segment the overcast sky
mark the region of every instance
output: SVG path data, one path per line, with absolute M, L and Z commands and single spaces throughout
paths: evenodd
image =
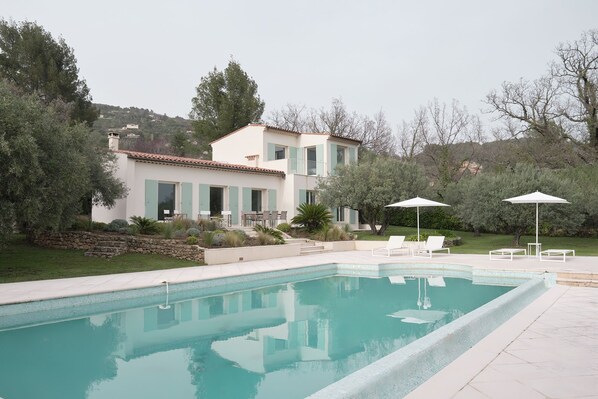
M 594 0 L 405 0 L 385 1 L 265 0 L 237 1 L 171 0 L 105 0 L 94 2 L 75 0 L 3 0 L 0 12 L 4 19 L 36 21 L 56 37 L 62 36 L 75 53 L 81 75 L 88 83 L 94 102 L 151 109 L 160 114 L 188 116 L 199 80 L 214 68 L 224 69 L 232 55 L 258 84 L 259 94 L 266 104 L 264 116 L 290 102 L 317 108 L 329 106 L 332 98 L 341 98 L 349 110 L 370 116 L 382 108 L 393 128 L 412 117 L 413 110 L 435 98 L 448 104 L 454 97 L 476 114 L 484 107 L 482 101 L 491 89 L 498 88 L 503 81 L 538 78 L 545 73 L 558 43 L 578 39 L 583 31 L 598 27 L 598 1 Z

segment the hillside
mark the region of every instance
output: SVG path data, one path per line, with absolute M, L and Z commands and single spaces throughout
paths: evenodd
M 192 133 L 192 121 L 181 117 L 170 117 L 156 113 L 151 110 L 133 107 L 122 108 L 117 106 L 102 104 L 94 104 L 100 111 L 100 117 L 94 122 L 93 130 L 104 137 L 111 131 L 116 131 L 121 134 L 121 149 L 127 149 L 157 153 L 176 154 L 182 152 L 171 147 L 175 135 L 186 137 L 188 146 Z

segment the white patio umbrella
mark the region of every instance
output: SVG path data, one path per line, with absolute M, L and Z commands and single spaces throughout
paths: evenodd
M 420 240 L 420 234 L 419 211 L 419 207 L 443 206 L 451 206 L 446 204 L 418 197 L 416 197 L 411 199 L 403 201 L 388 205 L 385 207 L 401 207 L 408 208 L 417 207 L 417 228 L 418 244 Z
M 506 199 L 502 200 L 505 201 L 510 202 L 514 204 L 529 203 L 536 205 L 536 249 L 539 243 L 538 234 L 539 216 L 538 205 L 541 203 L 563 203 L 570 204 L 567 200 L 549 195 L 536 191 L 536 192 L 516 197 Z

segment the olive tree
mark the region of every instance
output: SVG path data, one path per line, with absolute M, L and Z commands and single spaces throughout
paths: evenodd
M 328 206 L 333 207 L 343 206 L 358 210 L 361 216 L 370 227 L 372 234 L 383 235 L 389 223 L 388 213 L 385 206 L 421 193 L 427 188 L 427 182 L 422 172 L 418 166 L 392 157 L 368 157 L 355 164 L 338 167 L 335 175 L 320 180 L 317 188 L 320 201 Z M 375 226 L 381 224 L 380 230 Z
M 95 147 L 88 128 L 83 124 L 71 125 L 63 110 L 44 105 L 36 95 L 20 95 L 19 90 L 0 80 L 0 166 L 0 243 L 17 227 L 32 236 L 43 230 L 68 227 L 74 218 L 82 209 L 82 198 L 89 197 L 96 203 L 111 206 L 127 191 L 124 184 L 113 176 L 113 156 L 108 151 Z
M 513 204 L 503 201 L 505 199 L 537 191 L 542 191 L 548 194 L 567 199 L 577 198 L 575 193 L 580 189 L 571 181 L 560 176 L 549 170 L 541 169 L 525 164 L 518 164 L 513 169 L 497 173 L 483 174 L 462 180 L 448 188 L 446 195 L 446 200 L 453 205 L 453 211 L 462 219 L 465 224 L 471 226 L 477 233 L 481 230 L 509 233 L 514 235 L 513 244 L 519 245 L 521 236 L 531 231 L 535 221 L 535 204 Z M 541 222 L 545 229 L 563 229 L 569 232 L 574 232 L 583 222 L 584 216 L 580 211 L 579 204 L 573 203 L 573 205 L 563 204 L 550 204 L 540 205 Z

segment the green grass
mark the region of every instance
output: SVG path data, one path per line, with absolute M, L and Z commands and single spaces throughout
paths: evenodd
M 126 254 L 114 257 L 109 260 L 84 256 L 84 251 L 76 250 L 65 250 L 41 248 L 29 245 L 22 236 L 14 236 L 7 246 L 0 250 L 0 283 L 62 278 L 157 270 L 184 267 L 197 266 L 198 262 L 181 260 L 163 256 L 140 254 Z
M 513 236 L 509 235 L 489 234 L 483 234 L 477 238 L 472 232 L 455 231 L 454 233 L 462 238 L 462 245 L 451 248 L 451 253 L 460 254 L 488 254 L 489 250 L 507 247 L 513 247 Z M 548 237 L 540 236 L 539 240 L 542 244 L 542 249 L 575 249 L 576 255 L 585 256 L 598 256 L 598 239 L 594 238 L 560 237 Z M 355 232 L 360 240 L 388 240 L 388 236 L 393 235 L 403 235 L 407 236 L 417 234 L 417 229 L 408 227 L 390 226 L 386 231 L 384 236 L 377 236 L 371 235 L 369 231 Z M 528 242 L 535 242 L 535 236 L 523 236 L 520 241 L 521 246 L 525 248 Z M 428 233 L 433 234 L 436 230 L 428 229 L 420 229 L 420 233 Z

